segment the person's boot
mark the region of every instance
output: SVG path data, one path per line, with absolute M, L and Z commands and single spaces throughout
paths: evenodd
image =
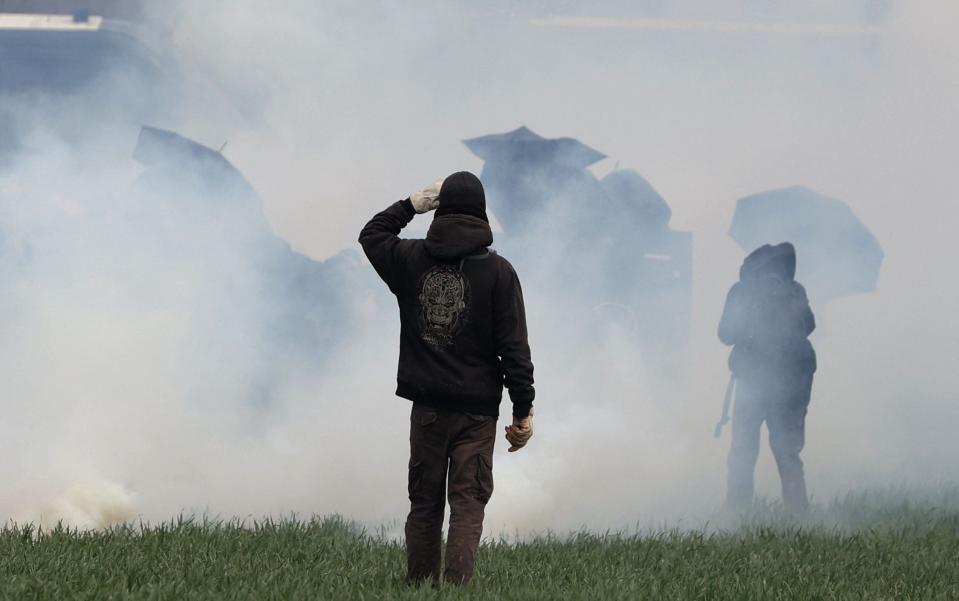
M 809 504 L 804 477 L 801 475 L 797 477 L 784 478 L 782 482 L 783 501 L 785 509 L 790 512 L 796 514 L 803 514 L 807 512 L 809 508 Z
M 754 496 L 754 485 L 753 474 L 744 467 L 736 465 L 731 465 L 727 479 L 727 493 L 724 508 L 727 511 L 739 514 L 747 511 L 752 507 Z

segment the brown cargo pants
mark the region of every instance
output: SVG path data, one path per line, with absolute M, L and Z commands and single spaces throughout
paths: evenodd
M 414 404 L 411 416 L 409 478 L 408 485 L 411 507 L 405 529 L 408 560 L 407 582 L 415 583 L 430 579 L 437 585 L 440 579 L 442 535 L 447 487 L 451 513 L 446 552 L 445 581 L 459 585 L 467 584 L 473 576 L 476 551 L 481 537 L 486 505 L 493 491 L 492 459 L 497 421 L 495 417 L 440 410 Z

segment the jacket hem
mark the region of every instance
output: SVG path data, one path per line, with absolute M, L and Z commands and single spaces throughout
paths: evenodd
M 499 406 L 502 400 L 501 396 L 497 397 L 475 398 L 477 397 L 466 398 L 453 395 L 437 395 L 413 391 L 409 388 L 399 384 L 395 395 L 413 402 L 437 409 L 497 417 L 499 416 Z

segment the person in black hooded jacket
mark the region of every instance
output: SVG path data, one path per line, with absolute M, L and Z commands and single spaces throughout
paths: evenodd
M 754 468 L 758 457 L 761 425 L 765 422 L 769 432 L 769 441 L 781 479 L 784 505 L 794 512 L 804 512 L 808 506 L 803 463 L 799 456 L 805 442 L 805 422 L 816 364 L 816 356 L 808 337 L 816 327 L 805 289 L 795 280 L 796 256 L 794 247 L 787 242 L 775 246 L 764 245 L 746 257 L 740 272 L 740 279 L 729 292 L 719 328 L 719 337 L 724 344 L 733 346 L 728 363 L 737 383 L 736 404 L 734 408 L 732 442 L 728 460 L 727 505 L 732 510 L 743 510 L 752 502 L 754 491 Z
M 396 394 L 413 402 L 410 439 L 409 492 L 411 507 L 406 526 L 408 564 L 407 579 L 411 582 L 440 578 L 442 530 L 447 480 L 451 514 L 447 546 L 445 580 L 458 584 L 466 584 L 473 576 L 476 550 L 480 539 L 485 508 L 493 490 L 492 461 L 496 421 L 505 383 L 512 402 L 513 424 L 505 429 L 511 452 L 523 447 L 532 435 L 533 373 L 522 290 L 516 273 L 508 261 L 489 249 L 493 239 L 486 212 L 485 194 L 480 180 L 469 172 L 458 172 L 375 215 L 361 231 L 359 241 L 376 271 L 397 298 L 401 321 L 400 350 Z M 437 209 L 426 239 L 404 240 L 398 235 L 416 214 Z

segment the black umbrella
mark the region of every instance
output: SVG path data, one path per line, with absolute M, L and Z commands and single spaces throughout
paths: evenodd
M 240 172 L 218 151 L 200 144 L 174 132 L 147 126 L 142 126 L 133 157 L 147 168 L 162 171 L 164 176 L 174 179 L 179 183 L 190 183 L 212 189 L 219 196 L 229 194 L 259 207 L 260 201 L 254 190 Z
M 805 187 L 799 186 L 760 193 L 738 200 L 729 235 L 747 252 L 762 245 L 790 241 L 796 248 L 798 260 L 797 279 L 804 284 L 812 298 L 821 301 L 875 290 L 884 254 L 876 239 L 845 202 L 825 196 Z
M 464 140 L 464 144 L 477 156 L 488 162 L 552 163 L 580 169 L 602 160 L 606 156 L 573 138 L 566 137 L 551 139 L 544 138 L 523 126 L 512 131 L 500 134 L 495 134 Z
M 544 138 L 524 126 L 513 131 L 464 140 L 464 144 L 485 163 L 481 178 L 486 188 L 488 204 L 506 232 L 523 234 L 542 226 L 542 219 L 546 214 L 555 217 L 555 223 L 570 226 L 581 224 L 582 220 L 595 217 L 595 205 L 606 206 L 608 200 L 601 185 L 586 167 L 604 158 L 603 154 L 572 138 Z
M 355 308 L 376 297 L 380 284 L 355 250 L 349 249 L 323 262 L 316 261 L 292 249 L 289 243 L 275 233 L 263 214 L 261 199 L 240 171 L 219 152 L 174 132 L 143 126 L 133 156 L 146 168 L 136 184 L 137 197 L 141 198 L 141 219 L 152 230 L 158 228 L 176 232 L 178 247 L 186 246 L 202 258 L 216 249 L 239 255 L 247 268 L 221 277 L 237 277 L 236 289 L 250 292 L 243 284 L 252 279 L 257 284 L 254 302 L 268 308 L 269 319 L 262 324 L 265 349 L 275 354 L 303 353 L 311 361 L 328 356 L 328 349 L 335 348 L 356 331 L 363 317 Z M 250 298 L 241 295 L 234 302 L 247 302 Z

